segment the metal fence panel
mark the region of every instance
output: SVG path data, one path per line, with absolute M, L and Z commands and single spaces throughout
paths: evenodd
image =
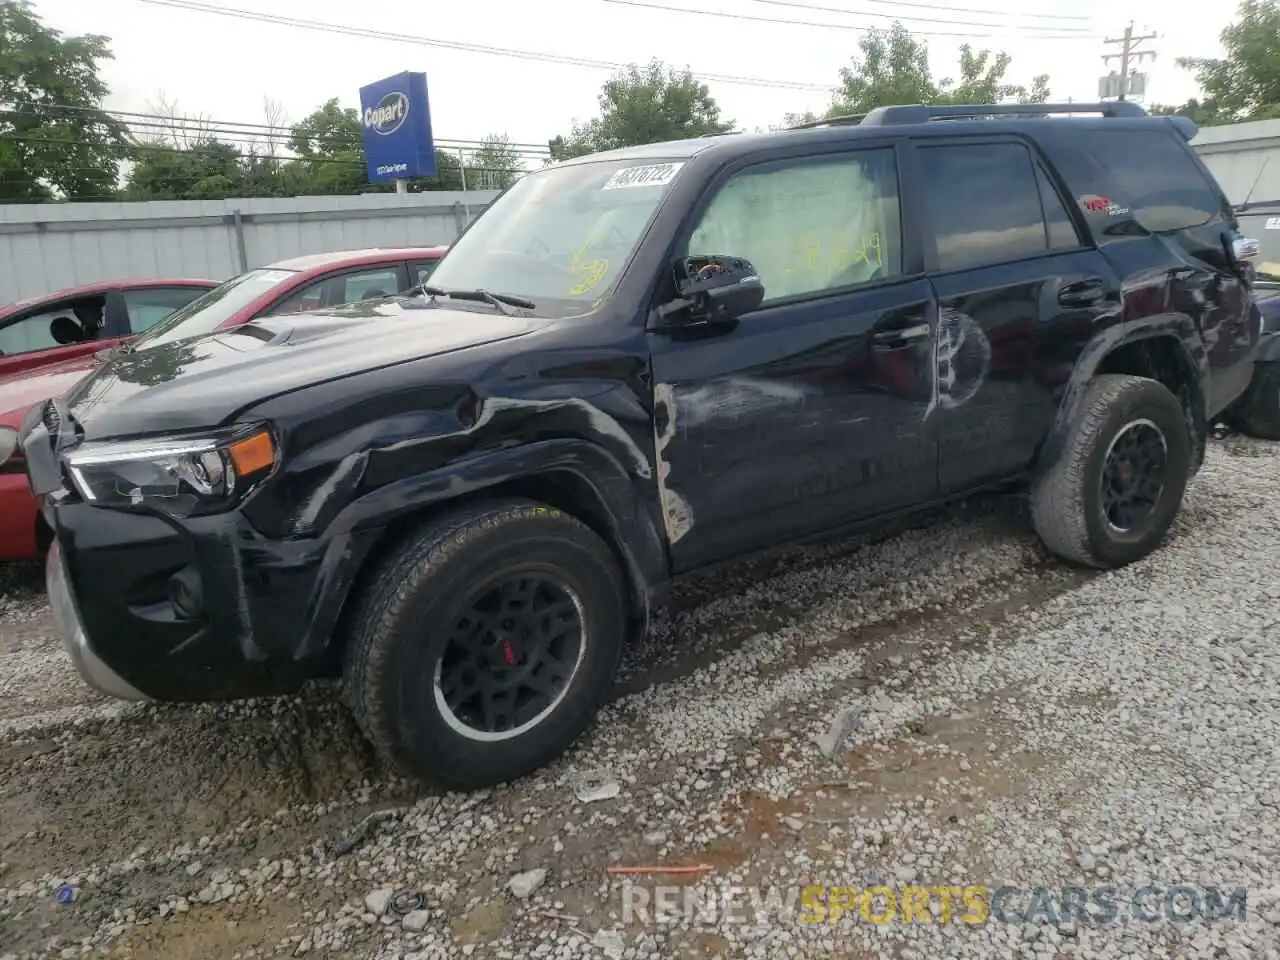
M 496 196 L 496 192 L 442 191 L 404 195 L 384 194 L 333 197 L 241 198 L 207 201 L 162 201 L 135 203 L 77 203 L 0 205 L 0 304 L 88 282 L 139 277 L 189 277 L 223 279 L 248 268 L 299 255 L 356 248 L 450 244 L 467 222 L 467 208 L 474 217 Z

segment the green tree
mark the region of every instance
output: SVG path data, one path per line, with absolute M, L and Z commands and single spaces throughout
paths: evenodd
M 1159 107 L 1161 111 L 1189 116 L 1198 123 L 1226 123 L 1280 117 L 1280 3 L 1275 0 L 1246 0 L 1239 5 L 1238 20 L 1224 29 L 1218 37 L 1226 54 L 1223 58 L 1178 58 L 1178 65 L 1193 72 L 1204 95 L 1177 108 Z
M 240 154 L 234 147 L 211 137 L 197 141 L 187 148 L 180 148 L 161 141 L 139 144 L 134 150 L 139 155 L 129 172 L 124 192 L 126 198 L 132 200 L 216 199 L 243 194 L 244 171 Z
M 633 65 L 617 73 L 605 82 L 599 95 L 600 115 L 585 124 L 575 124 L 568 136 L 558 136 L 549 142 L 552 159 L 557 160 L 615 148 L 729 132 L 735 124 L 721 119 L 719 107 L 706 86 L 686 70 L 677 72 L 655 59 L 644 68 Z
M 889 29 L 870 29 L 859 43 L 859 55 L 840 71 L 840 82 L 827 113 L 828 117 L 864 113 L 876 107 L 901 104 L 958 104 L 1007 102 L 1038 103 L 1047 101 L 1049 94 L 1047 74 L 1035 77 L 1030 88 L 1009 83 L 1004 79 L 1012 60 L 1008 54 L 974 49 L 968 44 L 961 46 L 959 80 L 946 79 L 935 82 L 929 63 L 927 43 L 913 36 L 901 23 L 895 22 Z M 790 114 L 788 119 L 800 120 L 804 117 Z
M 467 163 L 468 186 L 475 189 L 504 189 L 516 180 L 524 168 L 523 159 L 505 134 L 484 137 L 479 148 L 471 153 Z
M 390 184 L 373 184 L 368 180 L 361 119 L 357 109 L 341 107 L 338 98 L 332 98 L 293 127 L 288 146 L 298 159 L 285 164 L 281 174 L 281 187 L 285 195 L 327 194 L 352 194 L 364 192 L 385 192 L 395 188 Z M 435 177 L 408 180 L 408 189 L 412 192 L 461 189 L 461 159 L 438 148 L 435 152 L 437 172 Z
M 70 199 L 113 197 L 117 191 L 119 162 L 125 157 L 128 139 L 126 126 L 101 109 L 108 88 L 98 75 L 100 62 L 111 58 L 107 38 L 92 35 L 66 37 L 43 24 L 27 0 L 0 0 L 0 202 L 42 201 L 60 196 Z

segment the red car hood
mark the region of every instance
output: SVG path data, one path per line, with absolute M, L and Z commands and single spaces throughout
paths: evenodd
M 63 394 L 72 386 L 99 365 L 93 353 L 61 362 L 18 373 L 6 378 L 0 378 L 0 422 L 16 427 L 32 405 Z

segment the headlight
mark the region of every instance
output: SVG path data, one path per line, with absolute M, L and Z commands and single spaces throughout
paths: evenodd
M 12 428 L 6 427 L 0 427 L 0 467 L 7 463 L 16 451 L 18 446 L 18 431 Z
M 222 436 L 86 444 L 67 456 L 67 466 L 78 492 L 84 500 L 98 506 L 122 508 L 155 508 L 176 517 L 217 512 L 233 505 L 257 482 L 270 473 L 276 462 L 276 446 L 270 432 L 263 427 Z

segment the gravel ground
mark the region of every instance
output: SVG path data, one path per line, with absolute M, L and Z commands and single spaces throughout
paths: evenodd
M 1232 438 L 1214 445 L 1167 546 L 1145 562 L 1111 574 L 1082 574 L 1044 556 L 1015 500 L 995 498 L 946 513 L 934 525 L 792 553 L 687 585 L 672 613 L 628 659 L 615 700 L 571 755 L 524 782 L 476 795 L 428 795 L 381 770 L 326 686 L 290 699 L 214 707 L 145 706 L 101 701 L 80 685 L 58 652 L 31 570 L 0 576 L 0 957 L 342 957 L 415 960 L 438 957 L 1177 957 L 1280 958 L 1280 540 L 1280 447 Z M 1079 919 L 1043 911 L 1026 922 L 946 923 L 800 923 L 781 906 L 804 885 L 1113 888 L 1123 916 L 1134 888 L 1187 886 L 1248 889 L 1244 920 L 1106 923 L 1096 904 Z M 716 912 L 659 924 L 624 915 L 623 902 L 661 881 L 707 898 L 755 888 L 772 920 Z M 706 867 L 684 875 L 617 877 L 611 866 Z

